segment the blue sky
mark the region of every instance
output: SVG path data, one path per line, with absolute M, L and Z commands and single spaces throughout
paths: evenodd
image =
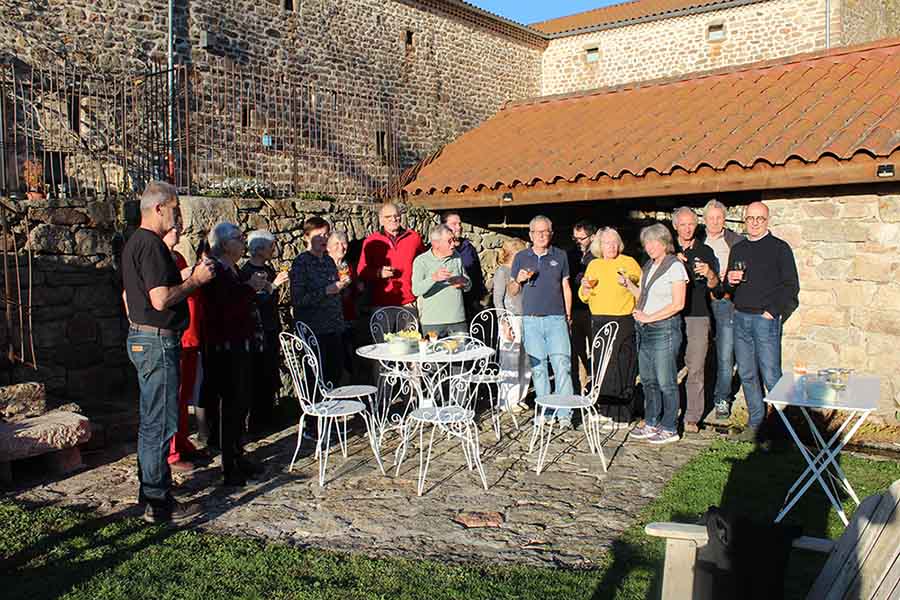
M 622 2 L 627 0 L 471 0 L 467 0 L 469 3 L 517 22 L 526 24 L 572 14 Z

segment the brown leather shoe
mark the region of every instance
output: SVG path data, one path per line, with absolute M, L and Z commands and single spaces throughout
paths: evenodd
M 699 433 L 700 431 L 699 425 L 696 423 L 690 423 L 686 422 L 684 425 L 684 433 Z

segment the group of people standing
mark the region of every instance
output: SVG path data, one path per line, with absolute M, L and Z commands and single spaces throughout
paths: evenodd
M 289 271 L 278 271 L 270 264 L 278 249 L 274 235 L 264 230 L 245 235 L 234 223 L 218 223 L 198 247 L 193 266 L 174 250 L 180 229 L 180 214 L 175 187 L 152 181 L 141 196 L 141 225 L 126 244 L 122 258 L 124 298 L 129 321 L 128 354 L 137 371 L 140 390 L 140 424 L 138 448 L 140 491 L 147 521 L 180 521 L 199 512 L 197 505 L 177 503 L 171 495 L 171 471 L 198 452 L 187 439 L 187 404 L 195 402 L 202 436 L 221 450 L 225 486 L 241 486 L 261 472 L 261 466 L 244 455 L 242 440 L 247 427 L 263 429 L 272 424 L 273 401 L 280 386 L 278 335 L 282 327 L 278 311 L 279 288 L 289 281 L 293 319 L 306 325 L 318 339 L 324 379 L 335 386 L 364 374 L 355 368 L 354 348 L 368 341 L 369 316 L 380 307 L 401 306 L 415 314 L 422 329 L 442 336 L 467 332 L 486 292 L 478 253 L 462 232 L 461 215 L 450 211 L 430 230 L 427 250 L 417 231 L 403 227 L 400 207 L 385 202 L 378 211 L 380 228 L 365 238 L 357 265 L 347 262 L 348 237 L 317 216 L 302 224 L 307 250 L 295 258 Z M 552 220 L 538 215 L 529 224 L 530 247 L 519 240 L 507 240 L 501 249 L 493 286 L 493 303 L 511 314 L 502 334 L 509 339 L 498 360 L 508 377 L 501 387 L 501 410 L 522 410 L 531 379 L 537 396 L 574 393 L 573 372 L 579 391 L 586 390 L 591 339 L 606 323 L 620 326 L 599 395 L 604 403 L 631 403 L 638 372 L 644 395 L 644 420 L 631 434 L 659 445 L 677 441 L 679 355 L 688 369 L 684 431 L 696 431 L 703 415 L 708 344 L 713 331 L 717 356 L 716 407 L 727 414 L 735 355 L 750 411 L 751 432 L 758 430 L 764 414 L 760 379 L 770 389 L 780 376 L 780 337 L 782 323 L 797 306 L 798 277 L 790 248 L 767 231 L 768 208 L 757 202 L 746 208 L 747 239 L 724 228 L 726 208 L 714 200 L 705 207 L 706 240 L 696 239 L 698 217 L 690 208 L 677 209 L 672 217 L 676 240 L 664 224 L 644 228 L 639 239 L 649 259 L 642 268 L 625 251 L 618 231 L 580 222 L 572 229 L 577 251 L 571 255 L 552 245 Z M 572 414 L 561 410 L 556 415 L 562 426 L 572 426 Z
M 674 238 L 669 228 L 659 222 L 641 230 L 640 243 L 649 260 L 640 268 L 635 260 L 622 254 L 624 244 L 617 231 L 608 227 L 597 231 L 586 221 L 575 225 L 572 236 L 581 254 L 570 275 L 580 300 L 586 305 L 591 319 L 579 318 L 577 309 L 571 313 L 574 352 L 580 359 L 579 348 L 588 348 L 593 335 L 605 324 L 614 320 L 619 326 L 612 357 L 599 394 L 602 402 L 631 403 L 637 373 L 644 393 L 644 421 L 631 432 L 631 437 L 659 445 L 679 441 L 678 420 L 681 403 L 678 378 L 682 365 L 686 371 L 683 432 L 698 433 L 705 413 L 708 351 L 714 339 L 715 357 L 713 400 L 717 418 L 729 417 L 735 361 L 749 410 L 749 427 L 740 434 L 747 440 L 759 440 L 764 414 L 762 385 L 770 390 L 781 376 L 781 335 L 784 322 L 798 306 L 799 282 L 794 256 L 788 244 L 772 235 L 768 228 L 769 210 L 763 202 L 754 202 L 744 209 L 745 236 L 725 228 L 727 208 L 713 199 L 703 209 L 705 237 L 698 237 L 699 215 L 687 206 L 676 209 L 671 219 Z M 554 376 L 563 377 L 563 364 Z

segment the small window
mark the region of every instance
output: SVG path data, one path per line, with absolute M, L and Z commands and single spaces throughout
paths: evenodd
M 295 3 L 299 3 L 300 0 L 283 0 L 283 6 L 284 10 L 289 11 L 295 11 Z
M 592 47 L 585 50 L 585 63 L 592 64 L 600 62 L 600 53 L 598 47 Z
M 251 104 L 242 104 L 241 109 L 241 127 L 250 127 L 252 123 L 252 114 L 253 112 Z
M 724 24 L 713 24 L 708 27 L 708 41 L 713 42 L 719 42 L 725 40 L 725 28 Z
M 384 160 L 387 156 L 387 135 L 385 131 L 380 130 L 376 132 L 376 154 L 378 158 Z
M 406 51 L 409 52 L 413 48 L 414 42 L 414 32 L 410 30 L 405 30 L 405 43 Z
M 66 104 L 68 123 L 69 129 L 77 134 L 81 133 L 81 106 L 80 96 L 76 94 L 68 94 L 66 97 Z

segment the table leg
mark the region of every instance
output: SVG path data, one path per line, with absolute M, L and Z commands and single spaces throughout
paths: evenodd
M 841 450 L 849 441 L 864 421 L 871 411 L 867 411 L 860 413 L 855 422 L 832 450 L 830 445 L 854 418 L 852 414 L 842 425 L 825 448 L 814 458 L 798 438 L 788 419 L 783 415 L 783 408 L 777 411 L 807 463 L 808 467 L 788 493 L 785 500 L 787 504 L 775 519 L 776 523 L 781 521 L 811 485 L 814 480 L 818 480 L 823 490 L 844 524 L 848 526 L 848 520 L 841 506 L 821 476 L 831 464 L 839 470 L 842 480 L 842 484 L 852 489 L 836 460 Z M 789 502 L 786 501 L 798 484 L 805 479 L 807 471 L 812 474 Z M 814 425 L 806 413 L 805 409 L 801 408 L 811 427 L 815 430 Z M 818 465 L 820 456 L 825 456 L 822 464 Z M 856 500 L 856 494 L 852 493 L 854 500 Z
M 809 416 L 807 410 L 803 407 L 798 407 L 803 415 L 813 435 L 818 447 L 818 451 L 810 466 L 806 468 L 798 479 L 791 488 L 787 492 L 788 496 L 806 480 L 807 475 L 812 473 L 814 465 L 818 467 L 820 460 L 826 456 L 826 450 L 832 445 L 848 424 L 849 420 L 845 421 L 833 435 L 827 444 L 824 441 L 815 427 L 814 423 Z M 805 444 L 801 444 L 804 451 L 807 450 Z
M 814 423 L 808 414 L 808 411 L 803 410 L 804 416 L 813 434 L 819 445 L 820 449 L 830 448 L 846 426 L 849 423 L 855 418 L 865 419 L 868 413 L 858 415 L 854 413 L 850 413 L 848 417 L 842 425 L 832 436 L 826 444 L 823 438 L 815 427 Z M 838 480 L 844 489 L 850 496 L 858 506 L 860 501 L 847 478 L 839 463 L 835 461 L 833 465 L 836 471 L 836 478 L 833 474 L 832 477 Z M 853 429 L 854 433 L 857 430 Z

